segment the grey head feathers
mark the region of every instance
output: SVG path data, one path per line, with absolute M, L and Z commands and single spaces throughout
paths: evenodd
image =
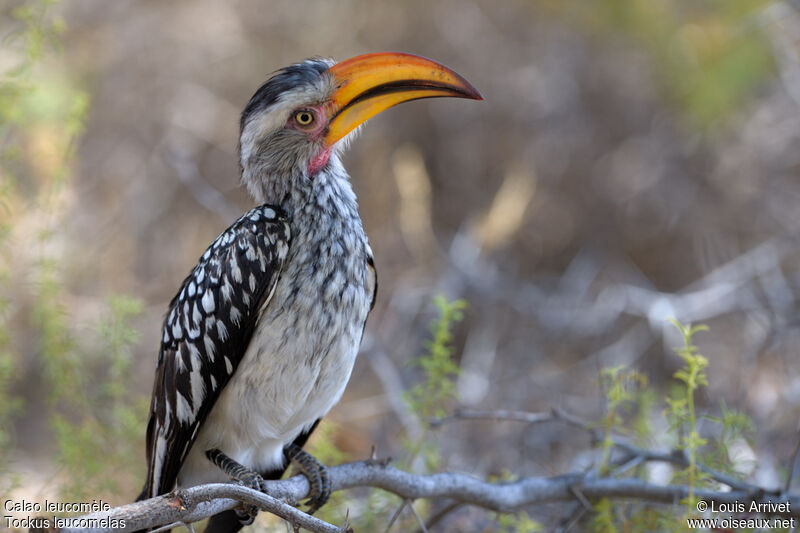
M 332 60 L 313 58 L 300 63 L 294 64 L 274 72 L 270 77 L 253 95 L 241 115 L 240 131 L 243 132 L 246 124 L 251 117 L 277 103 L 283 95 L 293 94 L 298 87 L 312 87 L 318 85 L 323 75 L 334 64 Z
M 255 93 L 243 111 L 240 124 L 240 161 L 243 183 L 256 201 L 262 203 L 283 204 L 295 186 L 310 186 L 303 178 L 309 163 L 322 149 L 321 141 L 295 129 L 285 127 L 287 122 L 295 111 L 306 106 L 318 106 L 328 100 L 335 87 L 333 76 L 329 74 L 329 68 L 335 63 L 331 60 L 314 58 L 283 68 L 275 73 Z

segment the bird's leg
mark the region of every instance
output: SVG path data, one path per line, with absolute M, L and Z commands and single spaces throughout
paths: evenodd
M 242 465 L 225 454 L 218 449 L 212 449 L 205 452 L 208 458 L 232 479 L 249 488 L 256 490 L 261 491 L 263 479 L 259 474 Z
M 263 480 L 262 476 L 239 463 L 228 456 L 218 449 L 214 448 L 206 451 L 207 458 L 223 471 L 227 475 L 233 480 L 244 486 L 255 490 L 262 491 L 262 486 Z M 242 509 L 236 509 L 235 511 L 240 521 L 243 525 L 248 525 L 253 522 L 258 512 L 258 507 L 251 505 L 247 505 Z
M 308 479 L 310 487 L 307 513 L 312 514 L 315 512 L 327 502 L 331 493 L 331 485 L 326 467 L 311 455 L 295 444 L 290 444 L 284 448 L 284 453 L 287 459 L 295 464 L 303 475 Z

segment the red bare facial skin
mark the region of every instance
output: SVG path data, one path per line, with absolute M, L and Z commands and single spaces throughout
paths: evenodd
M 327 164 L 332 148 L 323 148 L 311 161 L 308 166 L 308 176 L 311 177 L 324 167 Z
M 317 105 L 315 106 L 308 106 L 294 111 L 287 122 L 286 127 L 300 131 L 309 136 L 311 140 L 319 142 L 326 132 L 328 124 L 328 114 L 325 105 Z M 324 167 L 327 164 L 332 148 L 324 146 L 324 143 L 320 143 L 322 149 L 309 163 L 307 170 L 308 176 L 311 177 Z M 314 122 L 308 125 L 302 125 L 297 122 L 297 114 L 302 111 L 311 112 L 314 116 Z

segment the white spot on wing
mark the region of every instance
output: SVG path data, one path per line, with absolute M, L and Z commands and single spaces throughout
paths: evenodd
M 195 300 L 193 307 L 192 316 L 192 322 L 198 326 L 202 323 L 203 316 L 199 308 L 199 304 Z
M 191 420 L 192 412 L 188 401 L 180 392 L 176 392 L 176 397 L 177 401 L 176 412 L 178 420 L 185 423 Z
M 229 375 L 232 374 L 233 370 L 232 364 L 230 360 L 226 355 L 224 359 L 225 360 L 226 368 L 226 370 Z
M 230 264 L 230 268 L 232 279 L 237 283 L 242 283 L 242 273 L 240 269 L 237 261 L 232 257 L 229 262 Z
M 197 348 L 194 344 L 189 344 L 189 351 L 191 367 L 192 371 L 196 371 L 202 368 L 201 354 Z
M 222 296 L 224 302 L 230 303 L 232 294 L 232 288 L 226 277 L 220 288 Z
M 172 423 L 171 412 L 171 405 L 169 401 L 165 401 L 165 419 L 163 429 L 164 432 L 168 432 L 170 428 Z
M 183 358 L 179 352 L 174 352 L 173 356 L 176 360 L 176 366 L 178 370 L 178 371 L 182 372 L 186 371 L 186 367 Z
M 241 315 L 240 311 L 237 307 L 232 305 L 230 311 L 230 316 L 231 322 L 238 326 L 240 325 Z
M 193 343 L 187 344 L 190 356 L 190 360 L 191 360 L 194 368 L 199 368 L 202 363 L 202 355 L 198 347 Z M 213 361 L 213 357 L 211 360 Z
M 200 370 L 195 369 L 190 375 L 191 391 L 194 408 L 193 415 L 197 414 L 205 395 L 205 387 Z
M 215 357 L 215 353 L 216 347 L 212 339 L 207 333 L 204 337 L 204 343 L 207 355 L 209 360 L 213 361 Z
M 203 309 L 208 313 L 214 312 L 215 306 L 214 297 L 211 290 L 206 290 L 203 295 L 202 300 Z

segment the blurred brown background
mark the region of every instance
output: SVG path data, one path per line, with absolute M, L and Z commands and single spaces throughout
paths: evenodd
M 466 319 L 457 329 L 458 393 L 462 405 L 536 411 L 558 406 L 592 420 L 603 416 L 598 370 L 621 363 L 643 371 L 661 396 L 681 362 L 670 349 L 679 342 L 666 318 L 710 325 L 696 340 L 710 360 L 710 383 L 699 402 L 713 412 L 721 401 L 752 416 L 755 428 L 748 478 L 771 487 L 780 484 L 797 439 L 800 386 L 797 291 L 800 280 L 800 7 L 794 2 L 733 1 L 502 1 L 193 1 L 67 0 L 46 9 L 45 53 L 31 70 L 29 82 L 46 88 L 25 121 L 10 119 L 5 144 L 19 147 L 0 177 L 13 185 L 4 215 L 10 229 L 4 242 L 6 350 L 14 366 L 7 390 L 21 402 L 9 419 L 9 471 L 18 475 L 14 494 L 52 495 L 55 454 L 48 380 L 35 310 L 50 302 L 37 275 L 45 257 L 57 282 L 62 324 L 76 358 L 99 351 L 93 324 L 107 315 L 110 294 L 132 294 L 145 305 L 131 323 L 141 337 L 131 344 L 124 380 L 140 398 L 149 394 L 163 315 L 170 298 L 208 243 L 252 204 L 237 184 L 238 112 L 272 70 L 313 55 L 344 59 L 367 51 L 400 50 L 435 58 L 465 76 L 484 94 L 484 103 L 442 100 L 403 105 L 372 120 L 345 157 L 376 258 L 380 288 L 351 384 L 330 418 L 338 424 L 333 441 L 355 457 L 364 457 L 375 443 L 379 455 L 398 454 L 400 431 L 412 425 L 401 394 L 420 377 L 410 361 L 421 353 L 437 292 L 469 301 Z M 508 469 L 519 475 L 551 475 L 577 468 L 589 438 L 562 425 L 463 422 L 449 425 L 440 432 L 445 467 L 483 475 Z M 0 30 L 10 44 L 0 51 L 0 65 L 11 70 L 28 52 L 12 38 L 31 25 L 18 15 L 23 2 L 3 2 Z M 144 463 L 144 422 L 134 449 L 140 460 L 106 499 L 120 503 L 135 497 Z M 64 106 L 80 103 L 76 127 Z

